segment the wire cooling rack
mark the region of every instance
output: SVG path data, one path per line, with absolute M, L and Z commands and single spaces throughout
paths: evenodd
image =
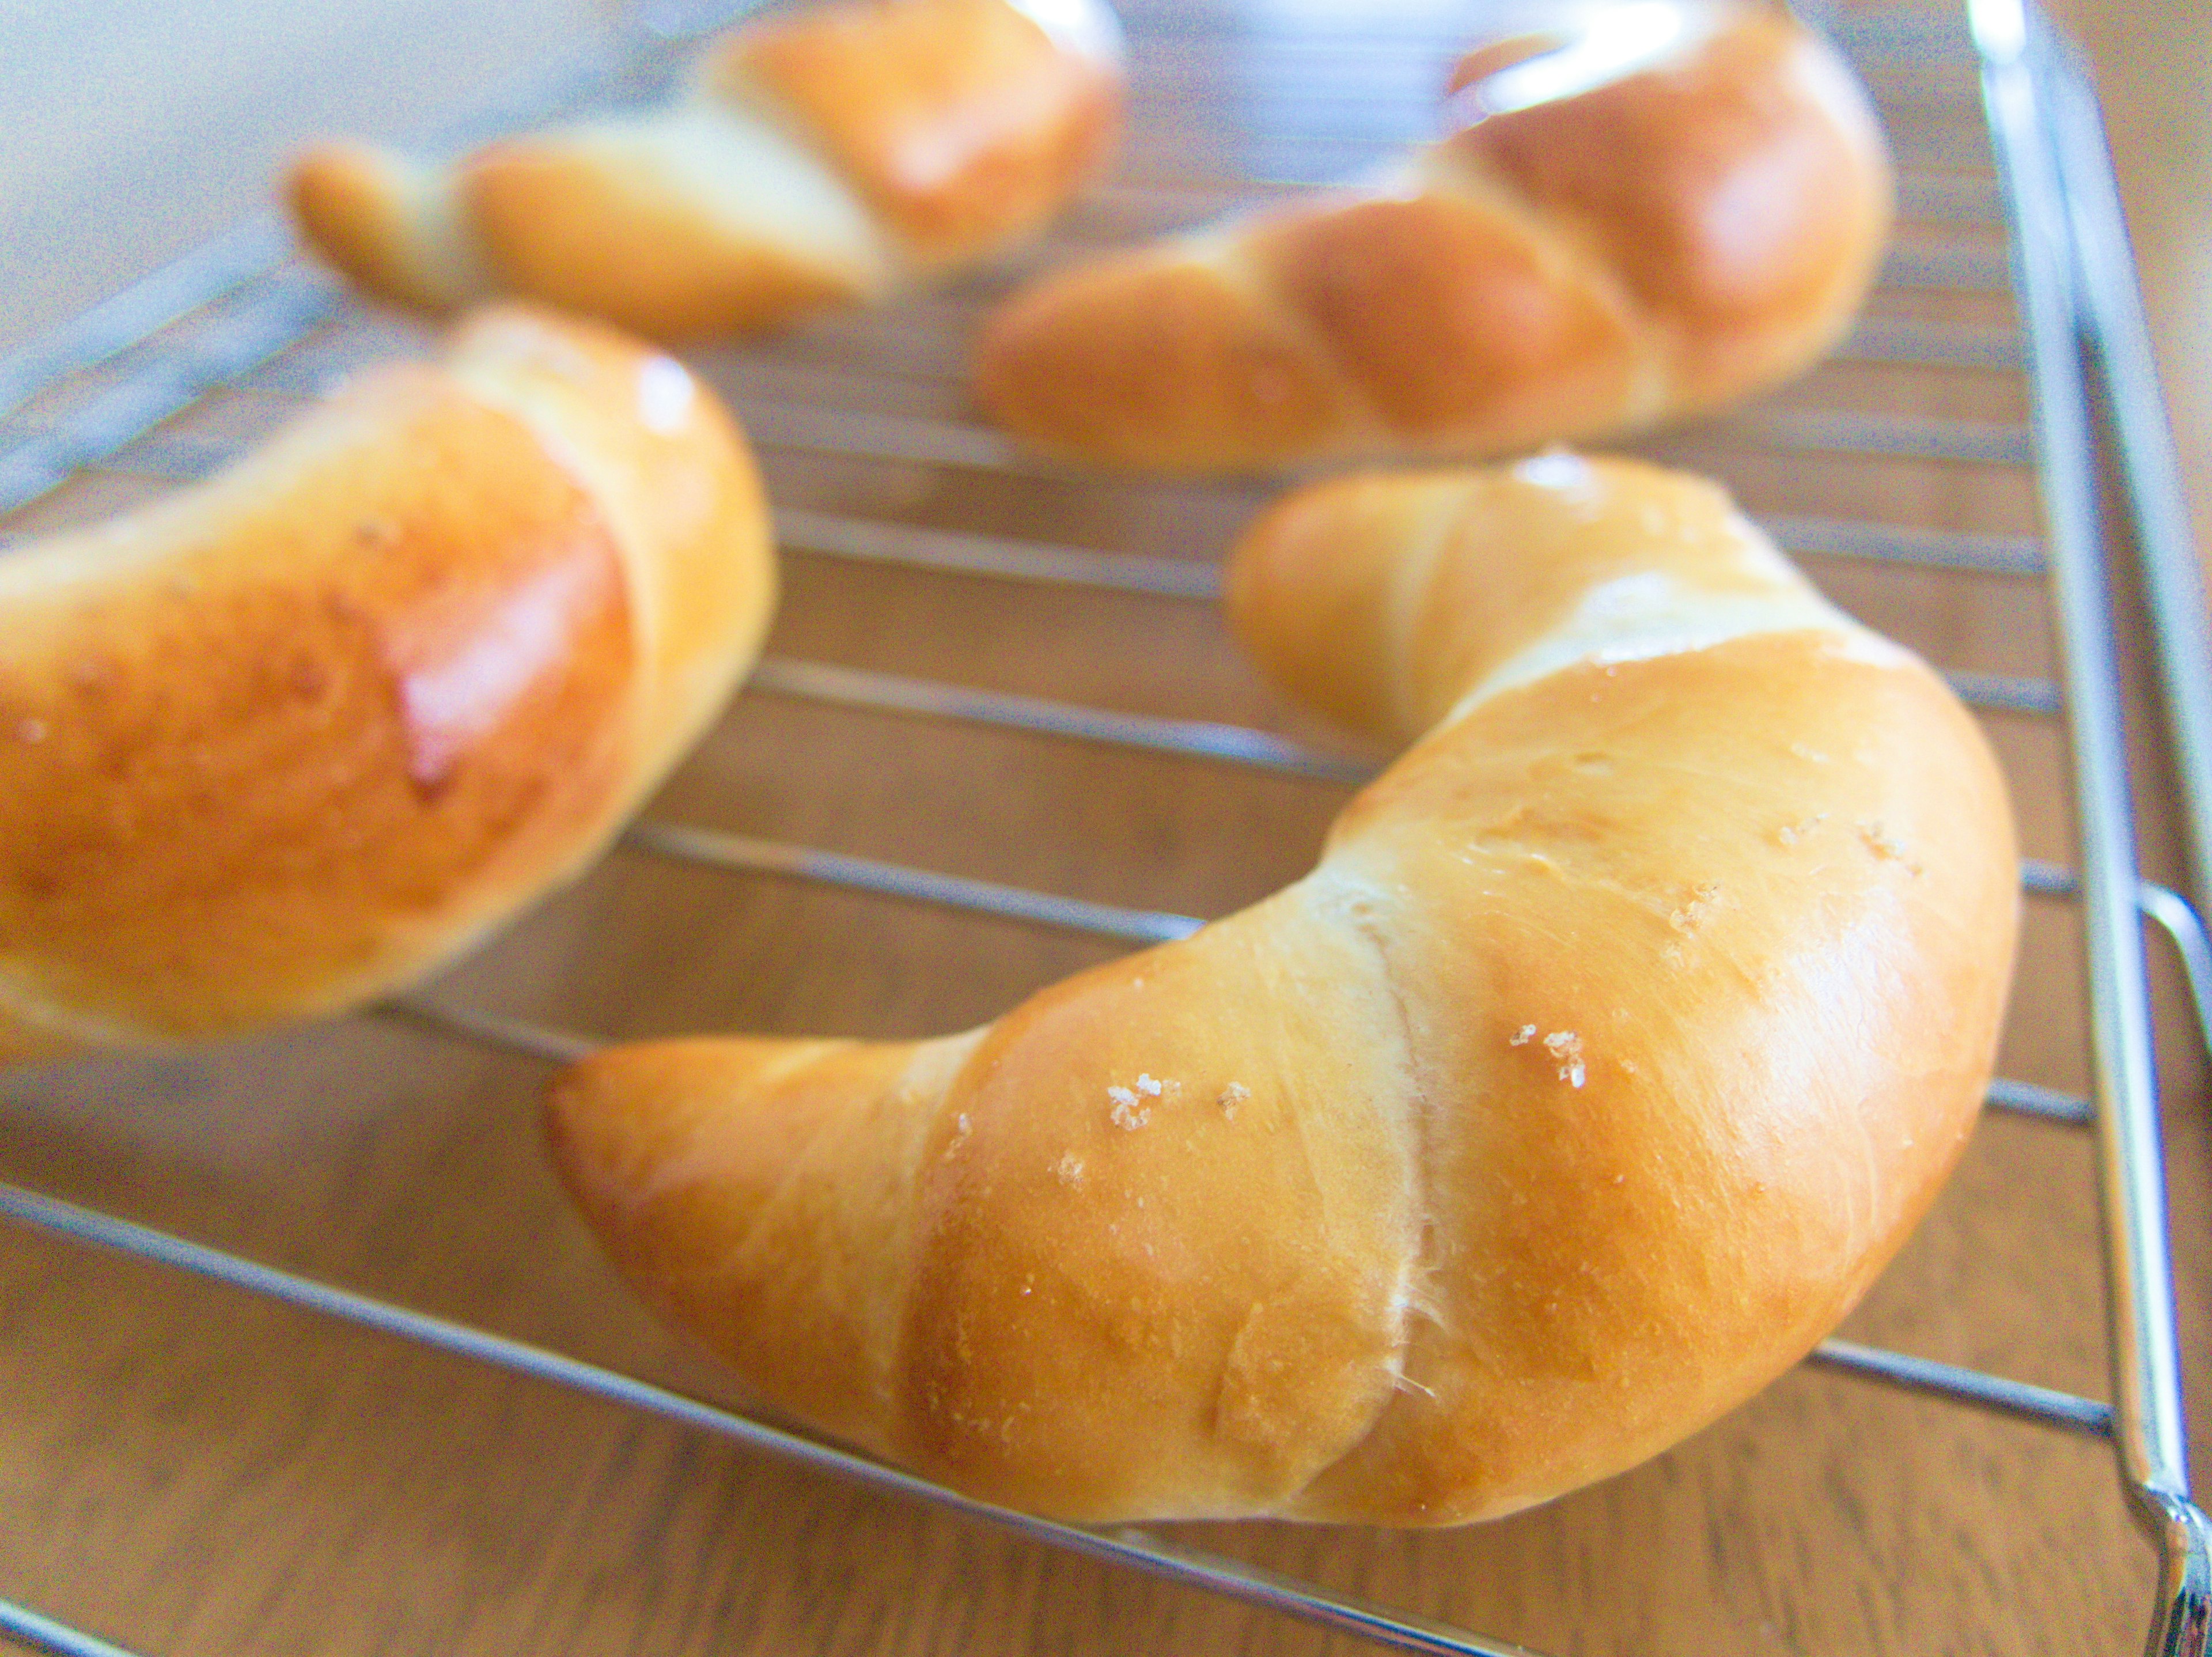
M 1899 411 L 1795 394 L 1661 446 L 1740 480 L 1791 466 L 1863 471 L 1876 507 L 1896 462 L 2034 481 L 2042 533 L 1884 519 L 1762 512 L 1775 539 L 1826 573 L 1859 566 L 2049 582 L 2059 674 L 1954 671 L 1961 697 L 1999 720 L 2063 722 L 2070 746 L 2076 863 L 2027 862 L 2024 892 L 2076 911 L 2087 961 L 2090 1093 L 2000 1078 L 1990 1105 L 2095 1135 L 2111 1319 L 2112 1403 L 1838 1338 L 1821 1344 L 1813 1363 L 2107 1442 L 2161 1563 L 2148 1650 L 2203 1652 L 2212 1594 L 2205 1522 L 2188 1496 L 2144 923 L 2179 957 L 2199 1032 L 2212 1028 L 2212 950 L 2189 902 L 2139 876 L 2100 486 L 2106 463 L 2118 478 L 2158 644 L 2167 735 L 2203 892 L 2212 885 L 2212 682 L 2198 591 L 2094 98 L 2061 42 L 2013 0 L 1975 0 L 1972 17 L 1869 11 L 1828 19 L 1885 102 L 1904 164 L 1904 224 L 1877 303 L 1838 356 L 1845 368 L 2027 376 L 2032 420 Z M 879 313 L 824 320 L 777 344 L 710 358 L 781 488 L 778 537 L 787 553 L 852 569 L 926 570 L 1058 592 L 1205 602 L 1218 591 L 1214 564 L 1140 546 L 1102 550 L 1039 531 L 1051 521 L 994 504 L 1009 484 L 1137 492 L 1030 458 L 971 420 L 958 394 L 969 327 L 1018 272 L 1006 270 Z M 281 224 L 267 216 L 242 226 L 0 362 L 0 532 L 12 539 L 110 509 L 115 498 L 201 474 L 349 367 L 419 344 L 300 263 Z M 1233 201 L 1311 188 L 1425 132 L 1437 70 L 1471 22 L 1452 15 L 1285 35 L 1137 12 L 1133 134 L 1123 171 L 1071 214 L 1044 259 L 1194 221 Z M 1522 1649 L 1146 1532 L 1073 1528 L 994 1508 L 635 1375 L 285 1270 L 19 1185 L 2 1185 L 0 1209 L 14 1219 L 676 1421 L 826 1473 L 975 1516 L 1043 1542 L 1409 1650 L 1509 1657 Z M 827 661 L 769 656 L 747 695 L 1025 734 L 1345 784 L 1367 774 L 1365 758 L 1247 724 L 1134 713 Z M 1140 944 L 1186 935 L 1200 921 L 683 822 L 656 811 L 627 832 L 625 849 L 684 863 L 812 882 Z M 665 86 L 703 20 L 641 9 L 616 39 L 437 139 L 447 145 L 565 111 L 650 96 Z M 577 1057 L 591 1039 L 440 993 L 398 997 L 373 1014 L 538 1060 Z M 1151 521 L 1225 525 L 1261 498 L 1249 489 L 1176 487 Z M 54 1652 L 112 1654 L 118 1648 L 25 1608 L 0 1602 L 0 1631 Z M 810 467 L 876 466 L 893 482 L 849 498 L 806 484 Z M 1236 67 L 1236 98 L 1212 95 L 1220 61 Z M 975 506 L 969 524 L 937 522 L 944 500 Z

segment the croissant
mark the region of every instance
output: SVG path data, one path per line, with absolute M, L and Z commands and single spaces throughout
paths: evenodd
M 308 151 L 290 174 L 290 204 L 307 239 L 335 267 L 380 297 L 438 311 L 502 290 L 538 298 L 669 341 L 767 330 L 824 305 L 879 299 L 897 283 L 985 257 L 1036 230 L 1109 155 L 1118 128 L 1121 88 L 1118 27 L 1101 0 L 852 0 L 735 29 L 702 58 L 690 94 L 665 109 L 511 137 L 450 164 L 423 164 L 383 149 L 336 143 Z
M 1486 45 L 1460 63 L 1445 112 L 1449 137 L 1412 153 L 1382 183 L 1073 267 L 1015 296 L 985 328 L 975 385 L 982 405 L 1015 435 L 1077 460 L 1194 473 L 1385 452 L 1482 457 L 1645 427 L 1710 410 L 1796 375 L 1825 354 L 1845 330 L 1875 272 L 1891 216 L 1892 181 L 1885 147 L 1865 94 L 1833 49 L 1785 12 L 1718 0 L 1639 0 L 1583 9 L 1579 27 Z
M 1246 533 L 1228 571 L 1231 620 L 1264 667 L 1301 701 L 1412 746 L 1340 813 L 1313 874 L 1247 911 L 1048 989 L 983 1030 L 918 1043 L 690 1039 L 609 1049 L 563 1074 L 550 1097 L 550 1134 L 566 1182 L 625 1277 L 777 1410 L 982 1498 L 1080 1521 L 1255 1515 L 1429 1526 L 1501 1514 L 1625 1468 L 1693 1432 L 1801 1357 L 1853 1304 L 1929 1204 L 1968 1135 L 1991 1067 L 2014 943 L 2018 874 L 2005 789 L 1977 726 L 1927 666 L 1834 612 L 1705 481 L 1554 453 L 1510 471 L 1357 477 L 1293 494 Z
M 0 564 L 0 1058 L 210 1035 L 346 1008 L 431 970 L 594 856 L 719 709 L 755 652 L 773 605 L 774 570 L 764 500 L 744 437 L 708 392 L 677 362 L 594 327 L 504 308 L 470 321 L 439 364 L 392 367 L 354 385 L 214 478 L 109 521 L 14 547 Z

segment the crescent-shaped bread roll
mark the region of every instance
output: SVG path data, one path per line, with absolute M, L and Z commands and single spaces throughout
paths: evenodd
M 774 605 L 774 564 L 763 496 L 743 436 L 711 394 L 677 362 L 595 327 L 505 308 L 471 320 L 440 363 L 385 369 L 338 394 L 220 475 L 111 521 L 10 548 L 0 563 L 0 1058 L 221 1033 L 347 1008 L 431 970 L 592 858 L 718 710 L 754 655 Z
M 1449 137 L 1412 154 L 1382 183 L 1072 268 L 1015 296 L 985 330 L 976 384 L 984 407 L 1016 435 L 1079 460 L 1207 472 L 1366 454 L 1498 454 L 1639 428 L 1705 411 L 1794 376 L 1824 355 L 1846 329 L 1875 271 L 1892 214 L 1887 154 L 1865 94 L 1832 48 L 1784 10 L 1727 0 L 1632 0 L 1586 7 L 1557 34 L 1492 42 L 1461 63 L 1446 112 Z
M 823 306 L 878 299 L 898 283 L 985 257 L 1034 233 L 1103 161 L 1118 131 L 1121 86 L 1118 27 L 1102 0 L 847 0 L 738 27 L 702 57 L 689 94 L 665 108 L 510 137 L 449 164 L 424 164 L 375 147 L 331 143 L 305 154 L 290 174 L 290 204 L 311 244 L 371 294 L 438 311 L 498 291 L 538 298 L 669 341 L 764 331 Z
M 2018 871 L 2004 786 L 1977 726 L 1933 671 L 1825 604 L 1711 484 L 1644 466 L 1550 454 L 1508 472 L 1360 477 L 1291 496 L 1247 533 L 1229 570 L 1232 620 L 1262 665 L 1300 700 L 1412 747 L 1340 813 L 1312 874 L 1237 915 L 1046 990 L 985 1029 L 921 1044 L 694 1039 L 607 1050 L 556 1082 L 550 1124 L 564 1178 L 626 1278 L 776 1410 L 982 1498 L 1079 1520 L 1262 1515 L 1421 1526 L 1499 1515 L 1627 1467 L 1695 1431 L 1796 1361 L 1850 1309 L 1927 1207 L 1967 1136 L 1990 1071 L 2014 951 Z

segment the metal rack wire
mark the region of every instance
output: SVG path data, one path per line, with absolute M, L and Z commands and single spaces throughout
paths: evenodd
M 2027 894 L 2080 905 L 2088 947 L 2094 1100 L 2002 1078 L 1990 1106 L 2091 1129 L 2100 1146 L 2112 1308 L 2112 1404 L 1838 1339 L 1813 1355 L 1820 1365 L 2108 1441 L 2165 1568 L 2148 1648 L 2157 1654 L 2203 1652 L 2212 1613 L 2212 1556 L 2187 1483 L 2144 954 L 2146 918 L 2179 954 L 2202 1031 L 2212 1031 L 2212 947 L 2189 903 L 2138 875 L 2095 479 L 2099 406 L 2112 429 L 2158 621 L 2173 745 L 2194 817 L 2199 891 L 2212 890 L 2212 688 L 2201 605 L 2155 399 L 2093 98 L 2061 43 L 2015 0 L 1972 0 L 1973 58 L 1921 52 L 1892 99 L 1929 98 L 1924 82 L 1971 65 L 1978 75 L 2002 192 L 1972 173 L 1981 137 L 1947 139 L 1940 169 L 1906 175 L 1907 216 L 1926 223 L 2009 224 L 2024 338 L 2002 325 L 1873 318 L 1844 349 L 1855 361 L 2028 371 L 2032 426 L 1789 407 L 1753 411 L 1703 435 L 1723 448 L 2037 468 L 2046 532 L 2041 539 L 1798 516 L 1766 521 L 1784 547 L 1825 557 L 2050 581 L 2062 648 L 2061 681 L 1959 673 L 1952 681 L 1974 706 L 2039 719 L 2064 715 L 2076 774 L 2081 868 L 2025 865 Z M 188 478 L 222 462 L 234 446 L 159 429 L 215 390 L 253 390 L 280 403 L 320 389 L 313 341 L 345 338 L 359 316 L 342 293 L 296 262 L 283 228 L 264 217 L 207 246 L 0 363 L 0 522 L 76 477 L 101 472 Z M 1057 1525 L 969 1500 L 898 1471 L 605 1368 L 300 1276 L 18 1186 L 2 1185 L 0 1212 L 24 1222 L 677 1421 L 857 1483 L 943 1506 L 1053 1544 L 1413 1651 L 1516 1657 L 1521 1648 L 1392 1611 L 1158 1537 Z M 956 417 L 911 411 L 882 390 L 941 385 L 959 369 L 937 348 L 975 312 L 988 283 L 921 302 L 943 326 L 893 336 L 867 315 L 816 332 L 833 355 L 743 360 L 724 375 L 760 448 L 1003 475 L 1068 476 Z M 920 719 L 945 719 L 1343 782 L 1364 774 L 1364 760 L 1231 724 L 1143 716 L 807 661 L 766 660 L 750 691 Z M 1146 944 L 1188 935 L 1196 917 L 1103 904 L 654 819 L 628 832 L 630 850 L 713 868 L 811 880 Z M 793 509 L 778 514 L 783 545 L 817 557 L 1204 603 L 1217 595 L 1213 569 L 1188 561 Z M 656 85 L 703 21 L 638 13 L 629 33 L 444 137 L 450 142 Z M 1230 147 L 1231 162 L 1273 169 L 1263 187 L 1291 193 L 1410 133 L 1389 108 L 1323 103 L 1293 112 L 1285 129 Z M 1193 216 L 1237 187 L 1187 178 L 1156 155 L 1146 177 L 1097 192 L 1065 235 L 1110 241 Z M 591 1050 L 588 1037 L 413 995 L 378 1008 L 382 1015 L 536 1059 L 564 1062 Z M 1989 247 L 1907 236 L 1888 265 L 1889 284 L 2014 290 Z M 0 1631 L 45 1650 L 107 1657 L 118 1648 L 29 1611 L 0 1602 Z M 1170 83 L 1139 88 L 1139 122 L 1146 99 L 1175 95 Z M 1391 41 L 1346 43 L 1388 61 Z

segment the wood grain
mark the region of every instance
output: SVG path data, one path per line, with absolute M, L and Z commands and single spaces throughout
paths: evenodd
M 0 1591 L 148 1654 L 590 1653 L 1249 1653 L 1265 1657 L 1358 1648 L 1294 1623 L 1063 1556 L 933 1511 L 845 1488 L 650 1419 L 12 1228 L 0 1231 Z M 1430 1536 L 1266 1525 L 1184 1528 L 1189 1540 L 1553 1653 L 2126 1653 L 2139 1647 L 2154 1575 L 2101 1445 L 1803 1369 L 1690 1443 L 1627 1476 L 1507 1522 Z M 554 1187 L 536 1136 L 541 1067 L 368 1019 L 226 1047 L 0 1076 L 0 1176 L 720 1398 L 728 1384 L 667 1338 L 619 1289 Z M 1220 913 L 1302 872 L 1345 790 L 1337 785 L 1000 732 L 834 710 L 747 693 L 655 804 L 657 814 L 1118 903 Z M 618 854 L 447 978 L 440 995 L 610 1036 L 716 1027 L 903 1036 L 969 1025 L 1111 947 L 1075 935 Z M 1206 605 L 878 569 L 797 554 L 772 649 L 781 655 L 1323 738 L 1256 683 Z M 1849 1335 L 2100 1397 L 2107 1391 L 2092 1153 L 2074 1130 L 1992 1117 L 1934 1216 L 1848 1327 Z M 1223 135 L 1337 119 L 1415 129 L 1450 36 L 1410 0 L 1344 51 L 1340 27 L 1310 11 L 1133 8 L 1146 129 L 1129 172 L 1221 184 Z M 1261 492 L 1018 475 L 770 451 L 763 458 L 783 504 L 1101 549 L 1212 560 Z M 2147 109 L 2203 106 L 2203 21 L 2179 6 L 2082 18 L 2101 58 L 2172 385 L 2206 381 L 2206 286 L 2180 253 L 2202 135 L 2165 142 Z M 739 399 L 964 418 L 961 340 L 1000 277 L 701 362 Z M 2037 524 L 2031 483 L 2009 468 L 1774 452 L 1736 425 L 1670 436 L 1653 452 L 1721 471 L 1753 509 L 2025 533 Z M 1814 571 L 1851 609 L 1949 667 L 2048 674 L 2051 640 L 2033 584 L 1817 560 Z M 2202 1068 L 2164 960 L 2158 961 L 2185 1338 L 2199 1398 L 2212 1398 L 2212 1179 Z M 2076 929 L 2064 905 L 2033 899 L 2003 1070 L 2058 1087 L 2086 1084 Z M 2019 376 L 1837 363 L 1782 394 L 1786 406 L 2021 419 Z M 2070 856 L 2063 743 L 2050 721 L 1992 716 L 2032 856 Z M 1923 161 L 1978 167 L 1973 120 L 1939 100 L 1897 114 L 1899 149 Z M 2002 299 L 1916 289 L 1879 296 L 1878 314 L 2002 321 Z M 192 412 L 179 429 L 239 437 L 282 416 L 279 399 L 241 393 Z M 376 325 L 316 340 L 311 367 L 409 346 L 408 331 Z M 185 147 L 217 172 L 255 94 L 244 88 Z M 41 521 L 101 509 L 146 486 L 95 478 L 29 515 Z M 1044 258 L 1131 226 L 1125 197 L 1088 207 Z M 81 211 L 114 235 L 148 204 L 130 191 L 88 190 Z M 2172 872 L 2166 785 L 2153 770 L 2144 785 L 2149 856 Z M 2205 429 L 2183 422 L 2185 466 L 2200 502 L 2212 487 Z M 1997 249 L 1996 231 L 1971 224 L 1908 227 L 1909 237 Z

